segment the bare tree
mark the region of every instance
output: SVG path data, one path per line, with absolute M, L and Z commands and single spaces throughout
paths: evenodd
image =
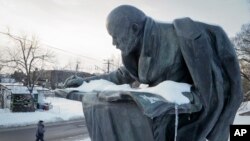
M 240 63 L 241 69 L 241 73 L 243 81 L 243 90 L 245 94 L 245 100 L 249 100 L 250 98 L 250 92 L 249 94 L 250 88 L 250 24 L 246 24 L 242 26 L 241 30 L 232 40 L 232 41 L 235 46 Z
M 2 56 L 3 58 L 2 51 L 1 49 L 0 52 L 0 73 L 1 71 L 2 70 L 4 66 L 1 62 L 3 60 Z
M 27 35 L 19 36 L 18 36 L 11 34 L 9 30 L 6 32 L 0 32 L 2 34 L 7 36 L 7 37 L 10 41 L 12 46 L 8 46 L 6 50 L 6 56 L 1 61 L 3 65 L 9 67 L 17 71 L 22 72 L 26 75 L 26 79 L 24 81 L 24 85 L 26 85 L 31 93 L 33 92 L 34 85 L 35 85 L 41 74 L 44 67 L 46 63 L 52 63 L 52 61 L 51 61 L 54 57 L 53 52 L 47 49 L 41 47 L 39 43 L 38 39 L 35 35 L 30 38 L 29 39 Z

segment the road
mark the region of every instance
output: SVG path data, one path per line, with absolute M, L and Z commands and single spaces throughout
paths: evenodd
M 46 140 L 44 141 L 78 141 L 88 137 L 88 132 L 85 123 L 86 122 L 82 119 L 83 120 L 76 120 L 65 122 L 61 122 L 46 124 L 45 122 L 45 130 L 46 130 L 44 139 Z M 0 141 L 35 141 L 36 125 L 30 125 L 32 126 L 22 127 L 12 128 L 0 129 Z

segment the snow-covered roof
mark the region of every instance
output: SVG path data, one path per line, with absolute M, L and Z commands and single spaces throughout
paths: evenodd
M 30 94 L 30 93 L 27 87 L 26 86 L 18 85 L 6 85 L 6 87 L 10 90 L 12 94 Z M 33 89 L 33 94 L 37 94 L 38 93 L 36 89 Z
M 35 86 L 34 89 L 41 91 L 50 91 L 48 90 L 50 89 L 46 88 L 39 86 Z
M 23 84 L 21 83 L 0 83 L 0 85 L 4 86 L 13 85 L 23 86 Z
M 12 94 L 30 94 L 28 89 L 27 86 L 25 86 L 20 83 L 0 83 L 0 85 L 6 88 L 11 91 Z M 33 94 L 37 94 L 38 92 L 47 93 L 47 94 L 52 93 L 50 90 L 51 89 L 40 87 L 42 86 L 34 86 L 33 90 Z

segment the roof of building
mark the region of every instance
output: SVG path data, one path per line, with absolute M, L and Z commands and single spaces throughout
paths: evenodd
M 0 85 L 1 85 L 5 87 L 9 90 L 10 90 L 12 94 L 30 94 L 30 92 L 27 86 L 25 86 L 15 83 L 1 83 Z M 33 89 L 33 94 L 37 94 L 38 93 L 36 89 Z

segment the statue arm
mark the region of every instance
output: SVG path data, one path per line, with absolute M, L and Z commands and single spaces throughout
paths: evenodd
M 243 99 L 242 87 L 241 80 L 240 69 L 237 56 L 232 44 L 229 39 L 226 35 L 226 34 L 221 28 L 221 33 L 224 35 L 222 40 L 224 41 L 223 44 L 223 54 L 220 55 L 222 62 L 222 66 L 226 75 L 228 78 L 228 84 L 229 84 L 228 88 L 230 93 L 231 93 L 231 97 L 227 97 L 229 106 L 230 105 L 234 105 L 232 106 L 237 107 L 234 112 L 236 112 L 237 109 L 241 103 Z M 232 112 L 233 110 L 233 108 L 229 108 L 227 109 L 231 109 Z
M 91 80 L 95 80 L 102 79 L 107 80 L 119 85 L 120 84 L 127 84 L 131 83 L 135 81 L 130 75 L 128 71 L 127 71 L 125 67 L 121 67 L 119 68 L 115 71 L 111 72 L 111 73 L 98 76 L 88 77 L 89 78 L 85 78 L 82 80 L 87 82 Z
M 121 67 L 114 71 L 108 74 L 104 74 L 102 75 L 89 77 L 85 78 L 79 77 L 75 75 L 71 76 L 72 77 L 67 78 L 64 84 L 64 87 L 77 87 L 81 85 L 82 85 L 83 82 L 88 82 L 92 80 L 96 80 L 101 79 L 107 80 L 119 85 L 120 84 L 129 84 L 135 81 L 130 75 L 130 74 L 126 69 L 125 67 Z

